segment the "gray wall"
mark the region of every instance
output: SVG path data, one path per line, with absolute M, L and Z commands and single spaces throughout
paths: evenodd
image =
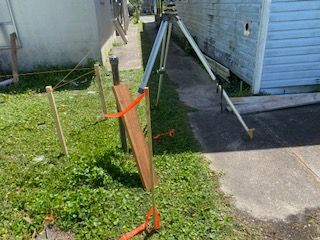
M 312 85 L 319 84 L 316 78 L 320 78 L 320 0 L 293 0 L 289 1 L 283 0 L 272 0 L 271 11 L 263 69 L 262 80 L 261 85 L 262 91 L 277 93 L 303 91 L 303 88 L 288 88 L 291 87 L 305 85 Z M 304 88 L 306 91 L 311 89 Z
M 261 1 L 253 0 L 206 0 L 202 1 L 196 0 L 181 0 L 176 2 L 179 15 L 186 24 L 192 35 L 196 36 L 199 45 L 202 51 L 217 61 L 231 69 L 232 71 L 248 83 L 252 84 L 254 76 L 257 45 L 259 30 L 261 5 Z M 245 31 L 245 24 L 248 24 L 248 32 Z
M 98 30 L 99 43 L 101 51 L 102 61 L 105 65 L 106 61 L 108 61 L 108 52 L 112 45 L 115 35 L 115 33 L 112 20 L 113 18 L 113 13 L 112 8 L 110 2 L 110 0 L 95 0 L 96 18 L 98 29 Z
M 101 58 L 101 46 L 105 51 L 107 46 L 110 46 L 110 38 L 113 34 L 113 29 L 108 20 L 110 16 L 109 12 L 110 8 L 108 0 L 54 0 L 11 0 L 13 14 L 22 48 L 18 49 L 18 61 L 20 70 L 29 70 L 38 65 L 58 65 L 73 64 L 79 62 L 88 51 L 92 50 L 89 57 L 100 60 Z M 0 50 L 0 69 L 10 68 L 9 51 Z M 102 16 L 105 11 L 105 17 Z

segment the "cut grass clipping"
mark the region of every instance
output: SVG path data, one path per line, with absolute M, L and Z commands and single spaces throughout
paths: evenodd
M 0 142 L 1 146 L 0 165 L 0 239 L 30 239 L 34 232 L 41 232 L 44 227 L 44 221 L 47 216 L 52 216 L 54 220 L 53 224 L 62 230 L 74 233 L 76 239 L 116 239 L 124 233 L 130 231 L 143 222 L 146 214 L 151 205 L 150 194 L 142 188 L 133 156 L 120 152 L 117 119 L 109 119 L 105 121 L 98 121 L 101 115 L 101 110 L 96 85 L 93 81 L 88 88 L 83 90 L 54 92 L 71 158 L 60 157 L 60 151 L 46 94 L 39 94 L 39 89 L 28 90 L 15 94 L 5 93 L 0 95 Z M 152 111 L 154 134 L 174 128 L 177 134 L 172 138 L 165 137 L 154 143 L 155 156 L 154 161 L 160 183 L 156 191 L 157 207 L 161 213 L 162 229 L 150 239 L 248 239 L 233 218 L 228 201 L 218 190 L 218 178 L 210 172 L 206 162 L 197 152 L 197 146 L 186 120 L 187 109 L 179 102 L 174 87 L 166 79 L 160 108 Z M 143 70 L 121 71 L 121 79 L 130 85 L 134 97 Z M 109 112 L 115 112 L 115 102 L 110 87 L 112 81 L 110 76 L 104 79 Z M 154 100 L 156 88 L 151 84 L 152 100 Z M 143 107 L 139 107 L 139 115 L 144 119 Z

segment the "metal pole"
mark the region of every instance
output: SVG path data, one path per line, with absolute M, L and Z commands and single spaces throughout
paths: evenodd
M 165 50 L 164 54 L 164 58 L 162 64 L 161 66 L 160 64 L 160 73 L 158 89 L 157 97 L 156 102 L 156 106 L 158 106 L 159 102 L 162 85 L 163 79 L 165 72 L 167 61 L 169 49 L 171 37 L 173 23 L 171 22 L 170 21 L 169 25 L 167 37 Z
M 210 66 L 196 43 L 190 34 L 183 22 L 178 18 L 177 23 L 180 28 L 187 39 L 196 53 L 205 68 L 210 76 L 212 80 L 216 81 L 216 77 L 215 76 L 211 70 Z M 241 116 L 235 107 L 227 94 L 221 87 L 222 86 L 218 86 L 220 91 L 222 91 L 224 97 L 230 107 L 248 134 L 250 138 L 253 138 L 253 133 L 254 129 L 249 129 Z
M 156 221 L 155 223 L 156 209 L 155 191 L 154 188 L 154 176 L 153 157 L 152 138 L 152 129 L 151 122 L 150 97 L 149 88 L 147 87 L 145 88 L 144 88 L 146 104 L 146 115 L 147 119 L 148 135 L 148 141 L 150 161 L 150 167 L 149 172 L 150 170 L 149 176 L 150 174 L 151 192 L 152 199 L 153 217 L 153 224 L 155 228 Z
M 161 52 L 160 59 L 159 71 L 161 71 L 162 67 L 163 67 L 165 52 L 166 47 L 166 43 L 167 37 L 166 39 L 167 30 L 165 33 L 165 37 L 163 37 L 162 42 Z
M 111 65 L 113 78 L 113 82 L 115 86 L 120 84 L 119 67 L 118 69 L 119 63 L 119 61 L 117 56 L 111 56 L 109 59 Z M 119 127 L 121 144 L 123 151 L 126 152 L 128 151 L 127 144 L 125 128 L 123 122 L 121 118 L 119 118 Z M 117 111 L 120 111 L 118 105 L 117 107 Z
M 142 82 L 139 88 L 138 92 L 141 93 L 143 92 L 145 87 L 146 87 L 150 77 L 156 59 L 163 39 L 168 27 L 168 21 L 164 21 L 163 23 L 162 21 L 157 35 L 147 64 L 143 77 Z
M 202 53 L 198 46 L 191 35 L 190 34 L 183 22 L 179 19 L 178 18 L 177 23 L 178 25 L 189 42 L 196 53 L 198 57 L 209 74 L 212 80 L 216 81 L 216 77 L 215 76 L 212 72 L 210 66 L 205 58 Z

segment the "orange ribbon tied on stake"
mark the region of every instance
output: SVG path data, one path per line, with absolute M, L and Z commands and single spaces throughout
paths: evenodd
M 131 239 L 135 236 L 139 234 L 144 231 L 148 231 L 149 219 L 153 216 L 153 212 L 155 212 L 155 216 L 154 217 L 155 221 L 154 225 L 152 229 L 150 229 L 150 233 L 152 231 L 156 231 L 160 229 L 160 216 L 157 210 L 152 208 L 147 212 L 145 223 L 142 224 L 132 231 L 126 234 L 119 238 L 119 240 L 127 240 Z
M 170 128 L 166 133 L 160 133 L 153 137 L 153 139 L 157 141 L 163 136 L 165 136 L 174 137 L 175 133 L 175 130 Z
M 130 103 L 126 109 L 120 112 L 116 113 L 108 114 L 104 114 L 104 118 L 118 118 L 123 116 L 129 112 L 131 110 L 137 105 L 139 104 L 141 100 L 145 97 L 145 92 L 144 92 L 136 98 L 132 103 Z

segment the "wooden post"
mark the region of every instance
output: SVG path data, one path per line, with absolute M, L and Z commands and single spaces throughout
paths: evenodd
M 46 89 L 48 96 L 49 101 L 56 127 L 56 129 L 58 137 L 63 153 L 67 156 L 69 156 L 65 140 L 61 124 L 58 112 L 53 94 L 53 91 L 52 86 L 47 86 Z
M 115 86 L 120 84 L 119 66 L 119 62 L 118 57 L 114 56 L 112 56 L 109 58 L 112 70 L 113 79 L 113 83 Z M 120 138 L 123 151 L 126 152 L 128 151 L 126 136 L 125 127 L 123 122 L 121 118 L 119 118 L 119 124 Z M 119 106 L 117 106 L 117 111 L 119 111 Z
M 106 101 L 104 92 L 103 87 L 102 81 L 101 79 L 100 68 L 99 64 L 94 64 L 95 73 L 97 82 L 98 85 L 100 98 L 102 110 L 103 114 L 106 114 L 107 112 Z
M 12 67 L 13 83 L 17 83 L 19 80 L 18 70 L 17 57 L 17 49 L 16 38 L 16 34 L 15 32 L 11 34 L 10 35 L 11 54 L 11 61 Z
M 240 80 L 240 93 L 242 93 L 243 89 L 243 82 L 244 81 Z
M 154 177 L 153 172 L 154 174 L 153 160 L 153 156 L 152 137 L 152 131 L 151 118 L 150 99 L 149 88 L 147 87 L 144 88 L 146 107 L 147 129 L 148 133 L 148 143 L 149 149 L 150 169 L 150 173 L 151 192 L 152 198 L 153 218 L 153 223 L 155 228 L 156 222 L 155 223 L 156 210 L 155 194 L 154 185 Z
M 128 1 L 122 1 L 123 12 L 124 16 L 124 28 L 125 34 L 127 34 L 130 23 L 130 21 L 128 9 Z
M 115 19 L 113 21 L 115 28 L 117 32 L 120 36 L 125 44 L 129 43 L 128 42 L 128 40 L 122 27 L 118 21 L 119 20 Z
M 150 98 L 149 89 L 150 88 L 146 87 L 144 89 L 145 94 L 146 110 L 147 129 L 148 133 L 148 143 L 150 154 L 152 157 L 153 155 L 152 136 L 152 131 L 151 116 L 151 112 L 150 108 L 151 104 L 150 103 Z

